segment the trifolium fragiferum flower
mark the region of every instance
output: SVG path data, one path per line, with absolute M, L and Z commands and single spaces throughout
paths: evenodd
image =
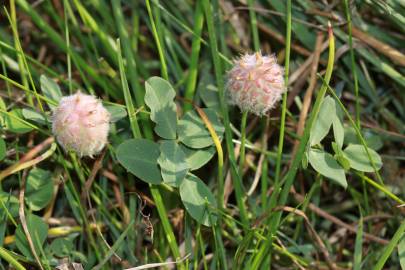
M 227 75 L 227 83 L 226 88 L 228 103 L 232 105 L 236 105 L 243 111 L 248 111 L 260 116 L 264 114 L 274 107 L 277 102 L 282 98 L 282 94 L 286 91 L 283 75 L 284 75 L 284 70 L 281 66 L 277 64 L 277 60 L 274 55 L 266 56 L 261 55 L 261 53 L 257 52 L 254 54 L 246 54 L 235 61 L 233 66 Z
M 73 95 L 62 97 L 57 108 L 54 109 L 52 117 L 52 131 L 60 145 L 67 151 L 73 150 L 80 156 L 92 156 L 100 152 L 104 147 L 107 142 L 109 128 L 110 114 L 103 106 L 100 100 L 93 96 L 84 94 L 79 91 Z

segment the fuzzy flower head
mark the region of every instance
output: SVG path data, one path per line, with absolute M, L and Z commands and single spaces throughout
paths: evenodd
M 278 64 L 274 55 L 267 56 L 263 56 L 258 51 L 254 54 L 247 54 L 236 60 L 232 69 L 228 72 L 227 85 L 227 94 L 230 105 L 236 105 L 243 111 L 248 111 L 260 116 L 263 115 L 275 106 L 275 105 L 281 98 L 286 89 L 283 76 L 285 70 Z
M 106 144 L 109 130 L 109 126 L 110 114 L 103 106 L 100 100 L 99 100 L 93 96 L 84 94 L 79 91 L 74 95 L 63 97 L 58 106 L 53 112 L 52 119 L 52 130 L 57 140 L 66 151 L 73 150 L 80 156 L 92 156 L 100 152 Z

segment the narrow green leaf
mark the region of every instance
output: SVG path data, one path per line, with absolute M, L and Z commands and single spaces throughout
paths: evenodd
M 405 235 L 403 235 L 402 238 L 398 244 L 398 255 L 400 263 L 402 270 L 405 270 Z
M 177 187 L 179 186 L 189 170 L 189 166 L 186 160 L 186 156 L 181 147 L 173 140 L 164 140 L 160 145 L 160 155 L 158 159 L 158 164 L 160 165 L 162 177 L 164 182 L 169 185 Z
M 0 161 L 4 159 L 6 157 L 6 153 L 7 149 L 6 148 L 6 144 L 3 138 L 0 137 Z
M 124 142 L 117 147 L 116 151 L 116 155 L 118 160 L 124 168 L 142 180 L 148 183 L 155 184 L 159 184 L 162 180 L 161 173 L 158 167 L 158 160 L 160 153 L 158 144 L 149 140 L 143 139 L 131 139 Z
M 151 120 L 156 123 L 155 132 L 161 137 L 167 139 L 176 139 L 177 116 L 176 111 L 176 105 L 173 101 L 176 95 L 175 91 L 169 82 L 159 77 L 150 77 L 145 83 L 146 94 L 145 95 L 145 102 L 151 111 Z
M 353 270 L 361 270 L 362 253 L 363 237 L 363 220 L 364 219 L 360 218 L 357 231 L 355 245 L 354 257 Z
M 41 89 L 44 95 L 49 99 L 58 103 L 59 101 L 62 97 L 63 96 L 59 86 L 56 82 L 49 78 L 44 75 L 40 75 L 40 81 Z M 56 106 L 53 104 L 48 103 L 48 106 L 53 110 Z
M 0 109 L 4 111 L 7 111 L 7 107 L 4 101 L 1 97 L 0 95 Z M 5 127 L 5 115 L 2 113 L 0 113 L 0 127 L 1 129 L 4 125 Z
M 400 240 L 404 238 L 405 226 L 405 219 L 404 221 L 403 219 L 401 224 L 388 244 L 385 248 L 382 255 L 377 262 L 374 267 L 373 270 L 379 270 L 383 269 L 386 262 L 391 255 L 395 247 L 396 247 Z
M 210 134 L 204 123 L 198 114 L 194 111 L 190 111 L 184 115 L 184 117 L 179 121 L 177 133 L 178 131 L 179 140 L 187 146 L 193 148 L 204 148 L 213 145 L 214 143 Z M 214 110 L 210 109 L 203 109 L 208 118 L 217 134 L 220 139 L 221 139 L 225 129 L 219 119 Z
M 347 188 L 347 183 L 344 170 L 333 157 L 332 155 L 323 151 L 316 149 L 310 149 L 309 154 L 309 162 L 314 169 L 319 173 L 324 176 L 332 180 L 336 183 L 345 188 Z
M 374 172 L 374 169 L 368 157 L 366 150 L 365 150 L 363 145 L 353 144 L 351 144 L 345 148 L 343 152 L 344 152 L 345 157 L 349 160 L 351 168 L 355 169 L 359 171 L 368 172 Z M 381 158 L 378 154 L 377 152 L 370 148 L 368 148 L 369 154 L 370 152 L 371 157 L 374 162 L 377 169 L 378 171 L 382 166 L 382 162 Z
M 196 176 L 192 174 L 187 174 L 186 178 L 183 181 L 180 186 L 180 196 L 183 203 L 188 213 L 197 221 L 202 224 L 206 226 L 211 226 L 216 224 L 217 217 L 215 213 L 209 208 L 216 207 L 216 202 L 214 196 L 206 185 Z
M 310 134 L 310 146 L 315 145 L 321 142 L 321 141 L 328 133 L 333 121 L 336 116 L 336 109 L 335 102 L 333 98 L 329 96 L 324 98 L 321 104 L 320 110 L 318 115 L 311 129 Z

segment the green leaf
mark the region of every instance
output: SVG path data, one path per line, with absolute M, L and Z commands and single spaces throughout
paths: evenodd
M 30 109 L 24 109 L 26 108 L 22 109 L 22 114 L 26 120 L 30 120 L 39 124 L 44 125 L 46 124 L 46 120 L 45 116 L 38 112 L 34 111 Z
M 10 132 L 18 133 L 23 134 L 21 133 L 26 133 L 32 130 L 32 127 L 31 127 L 19 119 L 24 119 L 21 109 L 15 109 L 9 112 L 10 115 L 4 115 L 4 116 L 6 127 Z
M 314 145 L 319 144 L 322 140 L 328 133 L 333 121 L 336 116 L 336 108 L 334 99 L 327 95 L 323 100 L 316 120 L 311 129 L 310 134 L 310 146 Z
M 145 96 L 145 102 L 150 109 L 151 113 L 150 117 L 152 121 L 156 123 L 155 130 L 156 134 L 163 138 L 168 139 L 176 139 L 177 116 L 176 111 L 176 105 L 173 101 L 176 95 L 175 91 L 169 82 L 159 77 L 150 77 L 145 83 L 145 87 L 146 91 Z
M 203 121 L 198 114 L 194 111 L 188 111 L 184 116 L 179 122 L 177 133 L 178 131 L 179 140 L 187 146 L 194 148 L 204 148 L 213 145 L 214 143 L 210 134 Z M 221 139 L 224 132 L 224 127 L 220 121 L 214 110 L 210 109 L 203 109 L 208 118 L 217 134 L 220 139 Z
M 160 153 L 158 144 L 149 140 L 143 139 L 131 139 L 124 142 L 117 147 L 116 151 L 116 155 L 118 160 L 124 168 L 142 180 L 148 183 L 155 184 L 159 184 L 162 180 L 161 173 L 158 167 L 158 160 Z
M 343 151 L 345 156 L 350 162 L 351 168 L 364 172 L 374 172 L 374 169 L 369 159 L 366 151 L 363 145 L 355 144 L 350 144 Z M 370 148 L 368 148 L 369 153 L 372 159 L 373 160 L 377 170 L 379 170 L 382 166 L 382 162 L 381 158 L 378 154 L 377 152 Z
M 36 253 L 40 255 L 40 251 L 47 237 L 48 231 L 48 225 L 39 217 L 33 214 L 28 214 L 27 212 L 26 219 L 27 227 L 30 235 L 33 242 Z M 25 256 L 32 259 L 33 257 L 29 244 L 21 224 L 19 224 L 16 230 L 16 245 L 20 252 Z
M 337 115 L 336 114 L 332 121 L 334 137 L 335 141 L 339 147 L 340 148 L 344 147 L 343 146 L 344 138 L 344 128 L 341 121 Z
M 381 148 L 382 148 L 383 144 L 381 137 L 373 132 L 369 129 L 362 129 L 362 132 L 367 146 L 377 151 Z M 353 144 L 361 144 L 360 140 L 358 138 L 354 128 L 350 126 L 345 128 L 345 133 L 344 142 L 346 145 Z
M 51 172 L 39 168 L 35 168 L 30 171 L 27 180 L 25 198 L 25 200 L 29 208 L 33 211 L 37 211 L 42 209 L 48 205 L 52 198 L 53 194 L 53 184 Z
M 188 213 L 198 222 L 206 226 L 216 225 L 217 215 L 209 208 L 216 207 L 216 202 L 214 196 L 206 185 L 196 176 L 192 174 L 187 174 L 186 178 L 183 181 L 180 186 L 180 196 L 183 203 Z
M 204 85 L 204 89 L 200 89 L 199 94 L 201 98 L 206 106 L 206 107 L 214 109 L 214 110 L 219 111 L 220 107 L 219 99 L 218 90 L 216 86 L 211 84 L 207 84 L 209 85 Z
M 12 217 L 16 217 L 18 216 L 19 204 L 18 198 L 10 194 L 3 191 L 0 191 L 0 200 L 3 202 L 0 202 L 0 216 L 1 218 L 4 214 L 4 211 L 8 211 L 9 213 Z M 4 205 L 6 209 L 3 208 L 3 204 Z
M 345 188 L 347 188 L 347 183 L 344 170 L 333 157 L 332 155 L 323 151 L 316 149 L 311 148 L 309 152 L 309 162 L 314 169 L 319 173 L 324 176 L 332 180 L 336 183 L 340 185 Z
M 380 136 L 378 135 L 373 134 L 366 137 L 366 143 L 368 147 L 374 149 L 376 152 L 384 146 L 384 144 Z
M 398 255 L 400 263 L 402 270 L 405 270 L 405 233 L 402 237 L 402 238 L 398 244 Z
M 63 96 L 59 86 L 56 82 L 49 78 L 44 75 L 40 75 L 40 81 L 41 89 L 45 97 L 57 103 L 59 102 L 59 101 L 62 97 Z M 56 106 L 48 102 L 48 106 L 53 110 Z
M 59 257 L 65 257 L 69 255 L 74 248 L 73 241 L 73 239 L 71 238 L 58 238 L 54 240 L 53 240 L 50 246 L 50 251 L 51 249 L 52 253 Z
M 179 145 L 173 140 L 164 140 L 160 146 L 160 155 L 158 159 L 158 164 L 160 165 L 163 181 L 167 184 L 171 186 L 178 187 L 186 175 L 189 169 L 189 166 L 186 160 L 186 156 Z
M 7 149 L 6 148 L 6 144 L 3 138 L 0 137 L 0 161 L 4 159 L 6 157 L 6 153 Z
M 5 114 L 0 112 L 0 127 L 1 129 L 4 125 L 5 127 Z M 7 111 L 7 107 L 3 99 L 0 96 L 0 109 L 4 110 L 2 111 Z
M 104 105 L 104 106 L 110 114 L 110 121 L 112 122 L 116 122 L 126 117 L 127 116 L 127 112 L 125 108 L 125 107 L 114 105 L 108 104 L 110 105 Z
M 216 150 L 215 146 L 211 146 L 206 148 L 198 149 L 192 149 L 181 144 L 180 143 L 181 148 L 185 154 L 186 156 L 186 160 L 189 166 L 190 170 L 197 170 L 210 161 L 216 152 Z

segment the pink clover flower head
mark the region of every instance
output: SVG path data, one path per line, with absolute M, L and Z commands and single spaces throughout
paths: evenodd
M 58 107 L 54 109 L 52 117 L 52 131 L 60 145 L 67 151 L 74 150 L 80 157 L 87 156 L 92 157 L 103 149 L 107 141 L 109 129 L 110 114 L 103 106 L 100 100 L 93 96 L 84 94 L 79 91 L 77 93 L 72 95 L 63 97 L 60 101 Z
M 233 68 L 228 72 L 226 90 L 229 104 L 238 106 L 243 111 L 248 111 L 260 116 L 264 114 L 274 107 L 277 102 L 282 99 L 282 94 L 287 90 L 284 81 L 284 70 L 281 66 L 277 64 L 277 60 L 274 55 L 264 56 L 259 52 L 252 54 L 246 54 L 236 60 L 235 60 Z

